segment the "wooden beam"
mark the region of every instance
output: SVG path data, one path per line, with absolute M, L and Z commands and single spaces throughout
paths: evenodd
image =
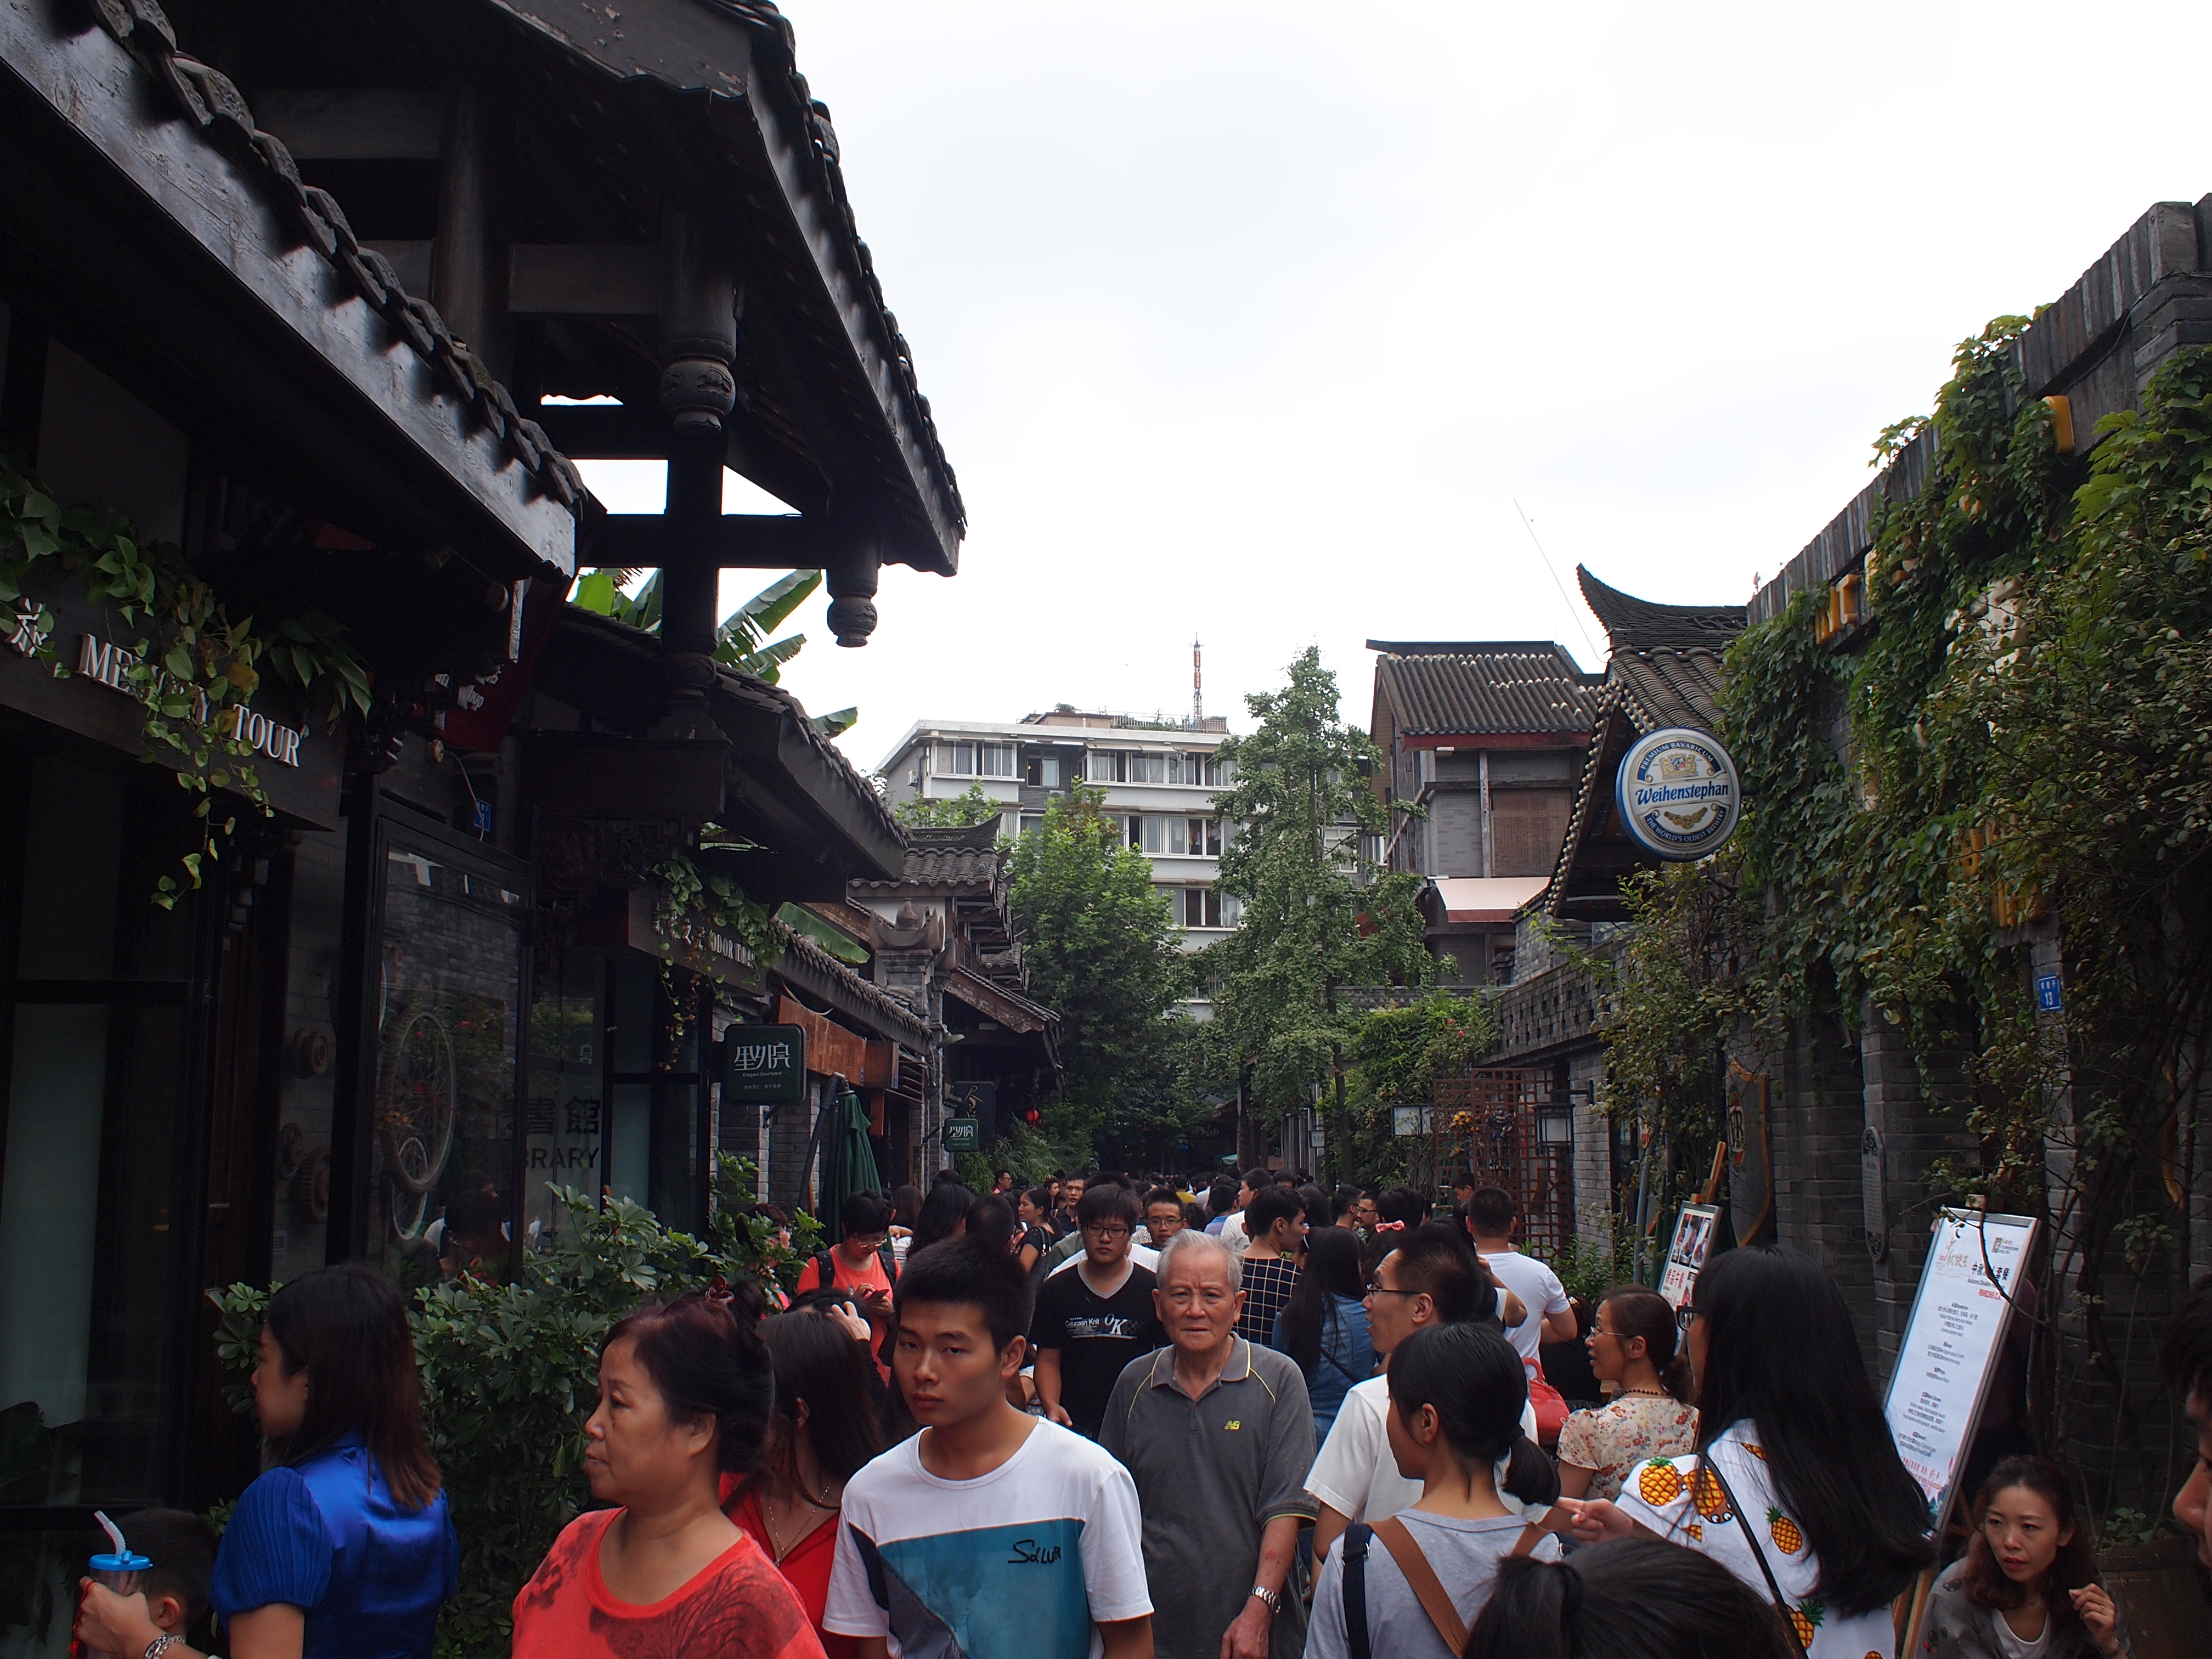
M 724 514 L 708 528 L 706 556 L 717 568 L 818 568 L 829 563 L 839 548 L 824 526 L 815 519 L 779 515 Z M 658 568 L 667 565 L 669 555 L 668 526 L 665 516 L 656 514 L 609 514 L 596 528 L 592 556 L 599 565 Z
M 281 139 L 296 159 L 302 161 L 393 160 L 435 160 L 440 156 L 447 99 L 442 91 L 389 88 L 325 89 L 274 89 L 258 91 L 252 100 L 255 117 L 263 128 Z
M 509 252 L 509 311 L 515 315 L 652 316 L 659 313 L 662 254 L 657 244 L 515 245 Z

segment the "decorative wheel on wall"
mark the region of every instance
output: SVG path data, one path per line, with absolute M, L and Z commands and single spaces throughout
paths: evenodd
M 428 1009 L 419 1008 L 405 1015 L 384 1048 L 378 1096 L 379 1126 L 386 1144 L 386 1171 L 394 1188 L 394 1220 L 399 1219 L 404 1194 L 424 1198 L 433 1191 L 452 1152 L 455 1133 L 456 1062 L 452 1040 L 443 1022 Z

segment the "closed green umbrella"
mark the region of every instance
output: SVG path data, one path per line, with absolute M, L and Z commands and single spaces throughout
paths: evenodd
M 836 1114 L 834 1134 L 830 1135 L 819 1213 L 825 1224 L 834 1224 L 847 1197 L 859 1191 L 881 1192 L 883 1188 L 869 1136 L 869 1117 L 858 1093 L 848 1090 L 838 1097 L 830 1109 Z

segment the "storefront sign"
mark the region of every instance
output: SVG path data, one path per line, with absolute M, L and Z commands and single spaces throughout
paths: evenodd
M 975 1152 L 981 1150 L 981 1121 L 975 1117 L 954 1117 L 946 1119 L 944 1127 L 944 1144 L 947 1151 Z
M 796 1025 L 732 1025 L 723 1037 L 723 1104 L 786 1103 L 802 1099 L 805 1090 L 806 1050 L 805 1033 Z
M 1741 788 L 1732 757 L 1711 733 L 1680 727 L 1657 730 L 1638 739 L 1624 757 L 1616 780 L 1616 800 L 1622 822 L 1631 837 L 1645 850 L 1663 860 L 1692 862 L 1718 850 L 1734 832 L 1741 812 Z
M 299 824 L 327 830 L 338 825 L 339 781 L 345 744 L 247 705 L 214 706 L 192 684 L 161 672 L 157 660 L 145 662 L 115 639 L 141 637 L 113 608 L 89 602 L 65 572 L 34 569 L 23 595 L 0 611 L 8 648 L 0 649 L 0 705 L 127 755 L 148 754 L 146 706 L 151 698 L 185 701 L 184 719 L 228 735 L 234 732 L 256 751 L 258 780 L 270 807 Z
M 1686 1205 L 1680 1211 L 1658 1293 L 1677 1310 L 1688 1302 L 1696 1279 L 1708 1259 L 1717 1227 L 1718 1207 L 1707 1205 Z
M 203 727 L 210 724 L 210 702 L 204 690 L 157 666 L 143 684 L 132 679 L 132 672 L 143 665 L 143 659 L 128 650 L 87 632 L 80 635 L 76 672 L 113 690 L 149 702 L 180 697 L 189 702 L 186 718 Z M 284 765 L 297 768 L 305 732 L 283 725 L 243 705 L 229 705 L 216 714 L 216 729 L 223 737 L 234 737 L 251 746 L 256 752 Z
M 1995 1360 L 2003 1340 L 2011 1305 L 2033 1247 L 2037 1223 L 2031 1218 L 1946 1209 L 1941 1213 L 1888 1390 L 1885 1413 L 1900 1457 L 1928 1498 L 1931 1523 L 1940 1525 L 1951 1504 L 1955 1482 L 1972 1440 Z

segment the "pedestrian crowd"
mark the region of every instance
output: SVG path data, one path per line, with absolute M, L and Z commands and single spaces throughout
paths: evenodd
M 605 1338 L 584 1465 L 592 1497 L 513 1601 L 517 1659 L 705 1655 L 784 1659 L 1864 1659 L 1895 1651 L 1893 1607 L 1938 1559 L 1923 1493 L 1898 1457 L 1838 1285 L 1808 1257 L 1765 1247 L 1715 1255 L 1682 1310 L 1633 1285 L 1605 1295 L 1585 1330 L 1550 1268 L 1517 1249 L 1512 1199 L 1464 1182 L 1447 1218 L 1406 1188 L 1330 1194 L 1257 1170 L 1205 1191 L 1095 1176 L 976 1195 L 952 1179 L 847 1200 L 836 1243 L 805 1262 L 787 1304 L 771 1314 L 750 1285 L 639 1307 Z M 351 1264 L 307 1273 L 270 1297 L 252 1378 L 253 1406 L 276 1461 L 241 1497 L 219 1540 L 203 1518 L 157 1510 L 127 1518 L 155 1565 L 130 1594 L 85 1579 L 76 1632 L 82 1651 L 185 1659 L 208 1650 L 215 1619 L 233 1659 L 428 1658 L 459 1553 L 420 1419 L 418 1374 L 404 1301 L 387 1279 Z M 1973 1487 L 1966 1546 L 1928 1589 L 1917 1652 L 1932 1659 L 2106 1659 L 2130 1651 L 2123 1612 L 2101 1582 L 2064 1468 L 2017 1452 L 1998 1458 Z M 2212 1564 L 2212 1276 L 2170 1321 L 2163 1364 L 2198 1454 L 2172 1510 Z M 1578 1338 L 1587 1362 L 1564 1392 L 1547 1374 Z

